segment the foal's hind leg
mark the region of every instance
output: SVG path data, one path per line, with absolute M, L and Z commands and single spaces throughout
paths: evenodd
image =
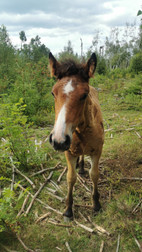
M 80 167 L 79 168 L 79 174 L 81 174 L 81 175 L 85 173 L 84 166 L 84 155 L 81 155 L 81 156 L 77 158 L 77 161 L 76 168 Z
M 76 173 L 76 165 L 77 157 L 73 157 L 67 150 L 65 153 L 65 154 L 67 162 L 68 168 L 67 176 L 68 192 L 66 202 L 66 209 L 63 215 L 69 218 L 72 218 L 73 216 L 72 206 L 73 202 L 73 187 L 76 181 L 77 176 Z
M 99 177 L 99 168 L 98 163 L 99 165 L 99 160 L 100 156 L 91 156 L 91 168 L 89 172 L 90 176 L 91 180 L 92 178 L 93 186 L 93 192 L 92 196 L 93 202 L 93 207 L 94 211 L 99 211 L 101 207 L 99 200 L 99 195 L 97 185 Z

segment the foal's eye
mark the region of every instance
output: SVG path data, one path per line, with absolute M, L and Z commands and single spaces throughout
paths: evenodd
M 83 94 L 80 98 L 81 101 L 86 99 L 88 95 L 86 92 L 85 94 Z

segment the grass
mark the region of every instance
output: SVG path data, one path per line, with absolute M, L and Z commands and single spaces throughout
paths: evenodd
M 136 252 L 140 251 L 135 241 L 135 237 L 141 244 L 142 240 L 142 231 L 141 206 L 140 202 L 142 193 L 142 181 L 136 180 L 121 180 L 124 178 L 138 178 L 142 177 L 142 144 L 140 136 L 142 136 L 142 118 L 140 110 L 130 109 L 128 104 L 120 104 L 119 96 L 114 96 L 115 92 L 120 91 L 120 81 L 114 85 L 117 89 L 113 91 L 106 89 L 102 89 L 99 95 L 101 105 L 104 119 L 105 132 L 105 142 L 103 152 L 100 163 L 100 172 L 99 189 L 101 197 L 102 211 L 94 216 L 90 208 L 77 207 L 76 204 L 84 205 L 91 204 L 90 194 L 82 187 L 78 181 L 75 186 L 74 195 L 74 215 L 76 220 L 88 227 L 94 228 L 93 223 L 101 226 L 109 232 L 110 236 L 103 234 L 98 234 L 96 231 L 92 234 L 77 226 L 75 222 L 68 223 L 64 223 L 63 217 L 49 210 L 44 209 L 42 205 L 37 202 L 35 202 L 29 214 L 26 219 L 22 217 L 18 220 L 21 228 L 20 235 L 22 239 L 28 247 L 38 251 L 47 252 L 63 251 L 64 252 L 68 251 L 65 243 L 68 242 L 72 252 L 84 251 L 87 252 L 99 252 L 102 241 L 104 241 L 104 252 L 112 252 L 116 251 L 118 237 L 120 234 L 120 241 L 119 252 Z M 45 152 L 47 148 L 47 160 L 46 167 L 52 167 L 61 162 L 61 169 L 54 171 L 52 179 L 56 181 L 66 163 L 64 155 L 53 150 L 46 141 Z M 0 233 L 0 251 L 7 251 L 1 245 L 1 243 L 9 249 L 20 252 L 25 251 L 11 232 L 7 233 Z M 48 194 L 45 187 L 39 197 L 43 201 L 59 211 L 63 212 L 66 204 L 62 203 Z M 35 136 L 38 140 L 46 138 L 50 131 L 50 127 L 46 128 L 34 128 L 30 129 L 30 134 L 34 140 Z M 61 181 L 60 186 L 63 192 L 57 191 L 57 196 L 65 197 L 67 191 L 66 174 Z M 85 176 L 86 186 L 91 189 L 91 182 L 89 178 L 88 172 L 90 165 L 87 158 L 86 160 L 85 167 L 86 172 Z M 40 183 L 45 182 L 41 174 L 33 178 L 35 184 L 38 190 Z M 70 225 L 70 228 L 62 227 L 54 225 L 48 222 L 49 218 L 65 225 Z M 49 211 L 49 217 L 36 224 L 36 219 Z M 55 190 L 54 186 L 49 183 L 48 186 Z M 123 79 L 123 85 L 127 86 L 127 84 Z M 92 219 L 90 224 L 88 215 Z M 29 171 L 28 175 L 34 172 Z M 29 190 L 34 194 L 35 191 Z M 44 175 L 48 176 L 49 172 Z

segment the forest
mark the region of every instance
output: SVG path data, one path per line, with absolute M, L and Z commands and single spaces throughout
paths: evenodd
M 78 62 L 86 62 L 92 53 L 96 53 L 98 62 L 95 75 L 89 83 L 97 89 L 104 119 L 105 135 L 105 142 L 102 157 L 100 163 L 100 173 L 99 188 L 103 210 L 94 216 L 91 210 L 91 202 L 90 198 L 92 185 L 88 173 L 90 166 L 90 161 L 88 157 L 85 158 L 85 177 L 78 176 L 74 192 L 74 211 L 75 219 L 70 223 L 65 223 L 62 214 L 64 210 L 67 190 L 66 179 L 66 173 L 67 169 L 64 154 L 54 151 L 49 142 L 48 138 L 54 122 L 54 100 L 51 94 L 52 88 L 56 80 L 50 76 L 48 55 L 51 49 L 41 43 L 41 39 L 38 35 L 27 43 L 26 31 L 19 31 L 20 49 L 13 46 L 6 28 L 3 24 L 0 28 L 0 251 L 40 251 L 44 252 L 67 251 L 77 252 L 82 251 L 89 252 L 110 251 L 127 251 L 132 252 L 142 251 L 142 221 L 141 217 L 142 209 L 142 156 L 141 152 L 142 146 L 141 140 L 142 136 L 142 23 L 137 33 L 135 24 L 127 24 L 123 30 L 117 27 L 113 28 L 102 43 L 102 32 L 96 31 L 90 47 L 86 53 L 83 52 L 83 43 L 81 43 L 80 55 L 75 53 L 71 40 L 65 45 L 62 51 L 55 55 L 59 62 L 67 58 L 71 58 Z M 140 10 L 138 15 L 142 14 Z

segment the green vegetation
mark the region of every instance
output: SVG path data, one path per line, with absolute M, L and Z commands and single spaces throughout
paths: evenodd
M 115 40 L 107 39 L 105 52 L 97 50 L 97 41 L 94 37 L 92 45 L 85 58 L 96 48 L 98 56 L 98 68 L 94 78 L 90 79 L 90 84 L 97 88 L 104 119 L 105 132 L 105 142 L 100 165 L 100 172 L 99 189 L 101 197 L 102 211 L 95 216 L 93 215 L 90 207 L 84 207 L 84 205 L 91 205 L 90 193 L 77 181 L 74 192 L 74 215 L 76 221 L 94 230 L 94 234 L 86 231 L 75 222 L 65 223 L 62 216 L 65 206 L 65 196 L 67 192 L 66 175 L 62 177 L 59 187 L 56 186 L 58 178 L 66 164 L 64 155 L 53 150 L 48 141 L 48 136 L 54 122 L 54 102 L 50 92 L 56 80 L 50 78 L 48 66 L 48 57 L 49 49 L 42 45 L 38 36 L 27 45 L 25 31 L 20 31 L 21 48 L 16 50 L 11 43 L 6 29 L 3 25 L 0 29 L 0 51 L 1 55 L 0 62 L 0 251 L 25 251 L 21 243 L 20 239 L 31 249 L 35 251 L 67 251 L 66 241 L 73 252 L 83 251 L 87 252 L 100 251 L 100 246 L 104 240 L 104 252 L 115 251 L 120 237 L 119 251 L 131 252 L 140 250 L 138 246 L 142 241 L 142 233 L 141 204 L 142 188 L 141 184 L 142 156 L 141 152 L 142 146 L 141 138 L 142 134 L 142 73 L 141 30 L 137 39 L 130 43 L 121 43 Z M 66 57 L 71 56 L 79 61 L 79 56 L 74 54 L 70 41 L 58 57 L 62 60 Z M 37 197 L 28 213 L 27 209 L 32 201 L 32 197 L 45 182 L 50 173 L 52 180 L 46 184 Z M 86 158 L 85 167 L 86 173 L 83 179 L 90 190 L 92 185 L 88 173 L 90 166 L 88 158 Z M 96 224 L 111 234 L 98 232 Z M 46 168 L 50 169 L 40 174 L 34 174 Z M 27 202 L 21 213 L 20 211 L 26 198 Z M 32 182 L 27 181 L 23 174 L 29 178 Z M 116 35 L 116 28 L 112 34 Z

